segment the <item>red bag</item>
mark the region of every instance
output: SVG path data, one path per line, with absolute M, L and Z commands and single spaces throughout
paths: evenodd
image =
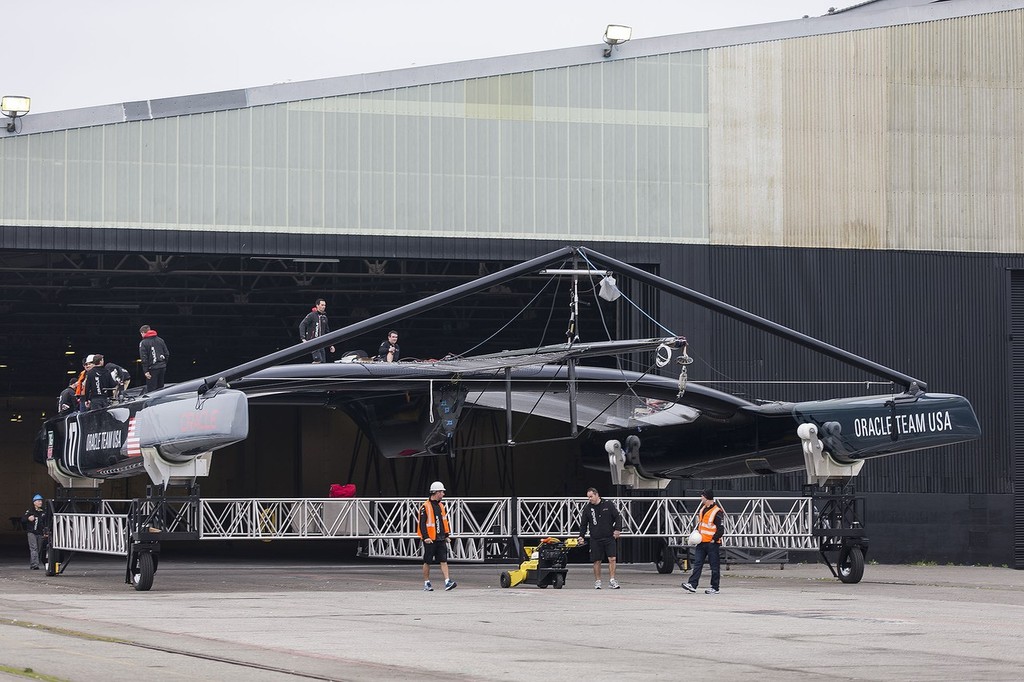
M 343 485 L 335 483 L 336 484 L 331 484 L 329 492 L 329 497 L 334 498 L 350 498 L 355 497 L 356 491 L 356 487 L 353 483 Z

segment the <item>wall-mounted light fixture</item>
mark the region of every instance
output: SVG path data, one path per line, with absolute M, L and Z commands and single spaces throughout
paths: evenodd
M 615 46 L 631 40 L 632 27 L 621 25 L 608 25 L 603 38 L 607 46 L 602 53 L 605 58 L 610 57 Z
M 7 132 L 16 132 L 16 127 L 17 119 L 29 113 L 31 100 L 29 97 L 19 96 L 3 96 L 0 100 L 0 113 L 11 119 L 6 128 Z

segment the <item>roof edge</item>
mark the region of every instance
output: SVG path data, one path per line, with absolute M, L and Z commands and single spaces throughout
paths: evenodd
M 903 25 L 1024 9 L 1024 0 L 946 0 L 919 5 L 849 13 L 842 10 L 816 17 L 633 40 L 618 46 L 611 59 L 603 58 L 604 43 L 562 49 L 288 83 L 43 113 L 20 118 L 19 133 L 0 134 L 0 141 L 30 134 L 132 121 L 147 120 L 347 95 L 461 80 L 682 52 L 705 50 L 741 45 Z

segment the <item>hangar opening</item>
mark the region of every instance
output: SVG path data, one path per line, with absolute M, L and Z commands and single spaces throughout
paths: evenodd
M 511 261 L 426 258 L 296 257 L 150 253 L 7 252 L 0 254 L 0 309 L 6 320 L 0 339 L 0 359 L 10 395 L 57 395 L 72 375 L 77 375 L 85 354 L 98 353 L 132 371 L 134 385 L 143 384 L 138 358 L 139 325 L 148 324 L 169 344 L 172 356 L 167 380 L 175 382 L 211 374 L 299 342 L 297 326 L 319 296 L 327 299 L 331 329 L 337 329 L 507 267 Z M 568 284 L 565 279 L 537 274 L 511 282 L 404 321 L 399 331 L 402 357 L 422 359 L 532 347 L 565 341 L 568 316 Z M 594 284 L 580 283 L 580 337 L 591 341 L 651 333 L 653 325 L 636 315 L 620 315 L 616 306 L 594 315 Z M 358 337 L 328 359 L 339 360 L 345 351 L 360 349 L 372 357 L 389 330 L 381 329 L 377 334 Z M 657 296 L 643 290 L 628 293 L 648 315 L 657 318 Z

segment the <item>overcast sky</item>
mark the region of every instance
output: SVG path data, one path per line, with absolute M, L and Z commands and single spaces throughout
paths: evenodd
M 480 0 L 289 0 L 177 0 L 160 2 L 141 0 L 34 0 L 9 6 L 4 14 L 4 68 L 0 80 L 0 94 L 29 96 L 35 113 L 356 74 L 601 43 L 605 26 L 611 22 L 632 26 L 634 39 L 824 15 L 830 6 L 843 7 L 856 3 L 850 0 L 523 0 L 508 2 Z

